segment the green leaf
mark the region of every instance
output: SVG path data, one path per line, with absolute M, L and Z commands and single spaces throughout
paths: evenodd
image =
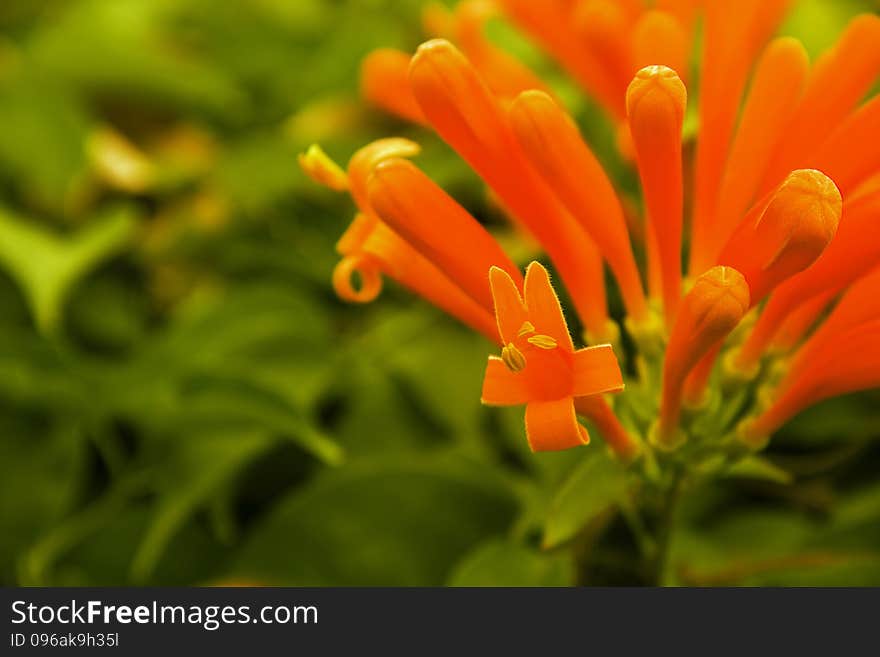
M 513 516 L 514 502 L 509 492 L 466 463 L 410 458 L 405 461 L 389 460 L 358 464 L 327 472 L 308 487 L 291 494 L 257 527 L 233 568 L 232 576 L 269 584 L 306 585 L 441 585 L 451 566 L 480 540 L 503 531 Z
M 447 581 L 448 586 L 479 587 L 511 586 L 522 587 L 555 587 L 570 586 L 574 580 L 574 566 L 569 554 L 542 554 L 526 547 L 506 540 L 493 539 L 482 544 L 468 554 L 456 565 Z
M 2 77 L 2 61 L 0 61 L 0 136 L 0 174 L 5 174 L 20 196 L 41 210 L 54 215 L 69 215 L 76 211 L 83 194 L 87 168 L 84 145 L 91 125 L 91 119 L 77 98 L 34 76 L 30 78 L 23 77 L 11 84 L 4 84 Z
M 570 539 L 593 518 L 612 505 L 624 494 L 627 488 L 627 478 L 625 469 L 621 464 L 610 457 L 605 450 L 594 446 L 585 450 L 585 459 L 568 478 L 558 491 L 552 500 L 544 531 L 543 545 L 546 549 L 556 546 Z
M 131 567 L 133 581 L 144 582 L 149 579 L 169 542 L 194 512 L 208 503 L 212 495 L 219 495 L 223 486 L 241 470 L 243 466 L 268 448 L 274 442 L 267 435 L 231 433 L 226 435 L 191 436 L 177 445 L 172 460 L 162 467 L 164 490 L 157 507 L 155 516 L 136 553 Z
M 0 207 L 0 265 L 19 283 L 25 294 L 38 327 L 43 333 L 51 333 L 57 327 L 62 307 L 72 286 L 99 263 L 122 249 L 132 238 L 137 222 L 130 210 L 118 208 L 97 219 L 73 236 L 64 237 L 48 231 Z
M 83 437 L 72 427 L 60 427 L 53 431 L 46 431 L 43 424 L 27 421 L 22 414 L 15 414 L 3 405 L 0 410 L 0 463 L 5 464 L 0 479 L 0 581 L 12 582 L 12 565 L 17 557 L 39 537 L 48 527 L 58 523 L 68 509 L 82 471 Z
M 726 470 L 724 474 L 729 477 L 764 480 L 779 484 L 786 485 L 791 484 L 793 480 L 793 476 L 788 472 L 767 459 L 757 455 L 750 455 L 738 461 Z

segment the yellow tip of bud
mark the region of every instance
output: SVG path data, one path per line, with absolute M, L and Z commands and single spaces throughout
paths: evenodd
M 336 191 L 345 191 L 348 187 L 348 178 L 343 169 L 326 154 L 318 144 L 312 144 L 306 152 L 298 155 L 298 162 L 304 173 L 317 183 Z
M 626 93 L 626 101 L 627 113 L 630 117 L 643 113 L 665 113 L 672 110 L 679 121 L 683 121 L 687 100 L 687 92 L 685 86 L 675 71 L 667 66 L 659 65 L 646 66 L 638 71 L 629 86 Z
M 520 372 L 526 367 L 526 358 L 518 348 L 512 343 L 508 343 L 502 350 L 501 359 L 511 372 Z

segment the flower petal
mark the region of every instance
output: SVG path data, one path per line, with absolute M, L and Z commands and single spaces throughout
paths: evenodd
M 424 124 L 426 120 L 412 94 L 409 84 L 408 73 L 411 56 L 407 53 L 389 48 L 380 48 L 370 53 L 363 61 L 361 67 L 361 91 L 366 100 L 380 108 L 404 119 L 417 123 Z
M 509 274 L 498 266 L 492 266 L 489 272 L 489 277 L 498 329 L 503 345 L 515 340 L 521 327 L 529 318 L 525 306 L 515 283 Z
M 532 262 L 527 269 L 524 286 L 525 292 L 525 300 L 530 318 L 539 333 L 546 334 L 554 338 L 559 346 L 570 352 L 575 349 L 557 296 L 551 285 L 547 270 L 539 262 Z
M 572 397 L 568 397 L 553 401 L 533 401 L 528 403 L 525 414 L 525 420 L 527 437 L 531 451 L 558 451 L 589 443 L 589 435 L 586 429 L 577 422 Z
M 529 395 L 526 385 L 526 377 L 511 371 L 499 357 L 490 356 L 487 363 L 481 397 L 482 404 L 497 406 L 508 406 L 524 404 L 529 401 Z
M 581 349 L 573 353 L 574 396 L 582 396 L 621 391 L 625 387 L 617 359 L 611 346 L 606 344 Z

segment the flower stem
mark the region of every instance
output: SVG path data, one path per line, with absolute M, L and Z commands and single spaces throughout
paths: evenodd
M 668 569 L 671 544 L 675 523 L 676 515 L 682 492 L 685 478 L 683 472 L 677 471 L 666 493 L 661 509 L 656 538 L 656 547 L 649 570 L 651 584 L 655 586 L 663 586 L 668 584 Z

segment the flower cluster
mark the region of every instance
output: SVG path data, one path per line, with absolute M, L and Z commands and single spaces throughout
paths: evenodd
M 790 3 L 785 0 L 658 0 L 650 10 L 639 0 L 497 0 L 463 0 L 452 12 L 433 5 L 425 11 L 425 25 L 434 37 L 412 55 L 386 48 L 370 54 L 363 66 L 363 93 L 370 102 L 404 119 L 436 131 L 486 183 L 512 223 L 539 243 L 566 290 L 588 347 L 576 349 L 546 269 L 534 261 L 524 275 L 485 228 L 409 159 L 420 151 L 416 143 L 400 138 L 378 140 L 355 153 L 345 171 L 314 145 L 299 161 L 307 174 L 332 189 L 350 191 L 359 213 L 337 245 L 342 258 L 332 277 L 341 298 L 365 303 L 377 297 L 387 276 L 497 343 L 501 355 L 489 357 L 481 400 L 488 405 L 525 405 L 526 434 L 532 450 L 560 450 L 589 442 L 578 415 L 594 426 L 621 460 L 708 447 L 735 456 L 761 447 L 785 421 L 824 398 L 880 385 L 880 95 L 864 100 L 880 72 L 880 18 L 871 14 L 854 18 L 834 46 L 812 64 L 800 42 L 787 36 L 770 40 Z M 561 102 L 533 72 L 485 38 L 484 22 L 498 11 L 521 28 L 565 68 L 618 126 L 615 143 L 640 176 L 644 218 L 634 218 Z M 701 33 L 696 148 L 683 143 L 689 60 L 695 33 Z M 604 277 L 606 264 L 619 288 L 626 315 L 617 322 L 609 316 Z

